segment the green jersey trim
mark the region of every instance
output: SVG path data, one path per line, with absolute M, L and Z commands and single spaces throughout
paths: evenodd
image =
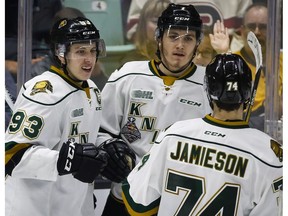
M 157 199 L 147 206 L 145 206 L 141 204 L 135 203 L 129 193 L 130 186 L 127 180 L 124 180 L 123 184 L 122 185 L 122 190 L 123 192 L 122 197 L 127 209 L 128 209 L 129 213 L 136 216 L 145 216 L 156 215 L 156 214 L 158 211 L 159 206 L 161 198 L 161 197 Z

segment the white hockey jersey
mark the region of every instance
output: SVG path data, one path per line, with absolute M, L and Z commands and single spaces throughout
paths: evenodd
M 229 216 L 274 216 L 278 216 L 279 188 L 282 184 L 282 149 L 279 144 L 266 134 L 258 130 L 250 128 L 244 121 L 219 121 L 208 115 L 204 118 L 181 121 L 174 124 L 166 131 L 160 134 L 150 151 L 143 157 L 141 162 L 132 170 L 123 186 L 123 200 L 131 215 L 153 215 L 157 213 L 158 216 L 187 215 L 212 216 L 216 215 Z
M 41 75 L 35 77 L 24 84 L 15 103 L 15 109 L 6 133 L 5 164 L 5 168 L 8 175 L 5 184 L 6 194 L 5 198 L 6 206 L 5 208 L 6 216 L 62 216 L 66 215 L 73 216 L 94 216 L 93 192 L 94 188 L 93 184 L 82 183 L 71 175 L 59 176 L 56 166 L 58 158 L 58 152 L 64 142 L 73 137 L 77 143 L 96 143 L 97 134 L 99 127 L 102 110 L 100 92 L 93 82 L 90 79 L 81 86 L 73 81 L 60 70 L 51 66 L 51 71 L 45 72 Z
M 131 148 L 136 152 L 138 160 L 149 151 L 160 131 L 169 126 L 176 121 L 194 118 L 201 117 L 210 112 L 210 106 L 205 92 L 203 87 L 204 75 L 204 68 L 193 65 L 182 77 L 178 78 L 160 75 L 154 60 L 150 61 L 142 61 L 128 62 L 118 71 L 112 73 L 102 92 L 103 117 L 101 123 L 99 135 L 96 143 L 100 143 L 109 138 L 120 136 L 129 143 Z M 121 184 L 112 183 L 112 193 L 119 199 L 121 199 Z

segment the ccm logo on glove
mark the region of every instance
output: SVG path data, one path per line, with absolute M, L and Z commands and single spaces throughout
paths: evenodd
M 75 153 L 75 147 L 74 143 L 70 143 L 69 146 L 67 157 L 67 158 L 64 169 L 65 170 L 69 172 L 71 170 L 72 166 L 72 161 L 74 157 Z
M 63 144 L 59 152 L 59 155 L 57 163 L 57 169 L 60 176 L 62 175 L 71 174 L 73 175 L 73 177 L 85 183 L 92 183 L 99 174 L 108 164 L 109 154 L 105 151 L 96 147 L 93 143 L 88 143 L 78 144 L 73 140 L 69 140 Z

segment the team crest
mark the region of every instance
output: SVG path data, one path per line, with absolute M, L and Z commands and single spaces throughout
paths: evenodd
M 37 83 L 34 85 L 30 94 L 31 96 L 41 92 L 44 93 L 49 93 L 46 91 L 50 91 L 52 94 L 53 90 L 53 87 L 49 81 L 48 80 L 44 80 L 44 81 L 35 82 Z
M 274 140 L 271 140 L 270 142 L 270 146 L 273 151 L 277 157 L 278 157 L 280 162 L 284 161 L 283 160 L 283 150 L 280 144 Z
M 121 130 L 121 134 L 131 143 L 139 139 L 141 139 L 141 134 L 135 123 L 135 120 L 137 120 L 133 117 L 128 117 L 128 121 L 123 127 Z
M 58 27 L 59 29 L 67 25 L 67 20 L 66 19 L 62 21 L 61 21 Z

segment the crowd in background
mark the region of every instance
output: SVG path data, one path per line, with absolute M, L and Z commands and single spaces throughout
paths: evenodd
M 216 53 L 211 44 L 209 36 L 213 34 L 213 26 L 217 19 L 222 19 L 225 27 L 227 27 L 229 35 L 229 51 L 238 52 L 244 47 L 243 50 L 248 50 L 249 55 L 244 56 L 252 68 L 255 63 L 245 39 L 247 32 L 251 30 L 255 32 L 262 46 L 264 60 L 265 59 L 266 35 L 268 14 L 267 9 L 261 14 L 263 25 L 257 28 L 245 25 L 249 21 L 254 22 L 256 18 L 253 17 L 258 11 L 250 13 L 248 18 L 242 20 L 246 10 L 253 4 L 259 4 L 266 8 L 268 0 L 251 0 L 233 1 L 217 3 L 212 0 L 208 0 L 200 4 L 196 1 L 184 0 L 174 0 L 175 3 L 194 3 L 200 14 L 203 21 L 203 39 L 198 49 L 195 59 L 195 63 L 203 66 L 207 65 Z M 145 1 L 135 0 L 122 0 L 121 3 L 122 26 L 125 44 L 133 44 L 135 48 L 127 52 L 121 53 L 121 58 L 114 64 L 119 67 L 126 62 L 136 60 L 148 60 L 156 58 L 156 43 L 154 33 L 157 22 L 157 18 L 165 7 L 169 4 L 170 0 L 149 0 Z M 39 0 L 33 2 L 32 56 L 31 65 L 32 63 L 31 78 L 41 73 L 49 66 L 43 67 L 49 55 L 49 31 L 55 17 L 54 16 L 58 11 L 65 7 L 65 1 L 58 0 L 48 1 L 43 1 Z M 6 87 L 10 93 L 13 101 L 16 97 L 17 69 L 18 67 L 17 62 L 18 10 L 18 1 L 14 0 L 5 2 L 5 71 Z M 258 128 L 264 131 L 264 109 L 263 107 L 265 99 L 265 73 L 262 74 L 256 99 L 256 104 L 253 112 L 257 110 L 255 119 L 256 123 L 251 123 Z M 96 66 L 95 72 L 91 79 L 102 89 L 105 83 L 112 72 L 104 69 L 109 63 L 109 52 L 104 64 L 100 62 Z M 282 97 L 282 61 L 280 61 L 280 88 L 279 93 L 281 99 Z M 5 114 L 7 115 L 5 126 L 9 123 L 9 111 Z M 210 16 L 207 16 L 206 11 L 211 11 Z M 6 103 L 6 110 L 10 109 Z M 107 31 L 114 26 L 109 26 Z M 280 60 L 283 58 L 281 52 Z M 282 111 L 280 111 L 280 118 L 282 115 Z M 82 11 L 84 16 L 86 11 Z M 254 113 L 251 118 L 254 119 Z M 111 62 L 116 60 L 111 59 Z

